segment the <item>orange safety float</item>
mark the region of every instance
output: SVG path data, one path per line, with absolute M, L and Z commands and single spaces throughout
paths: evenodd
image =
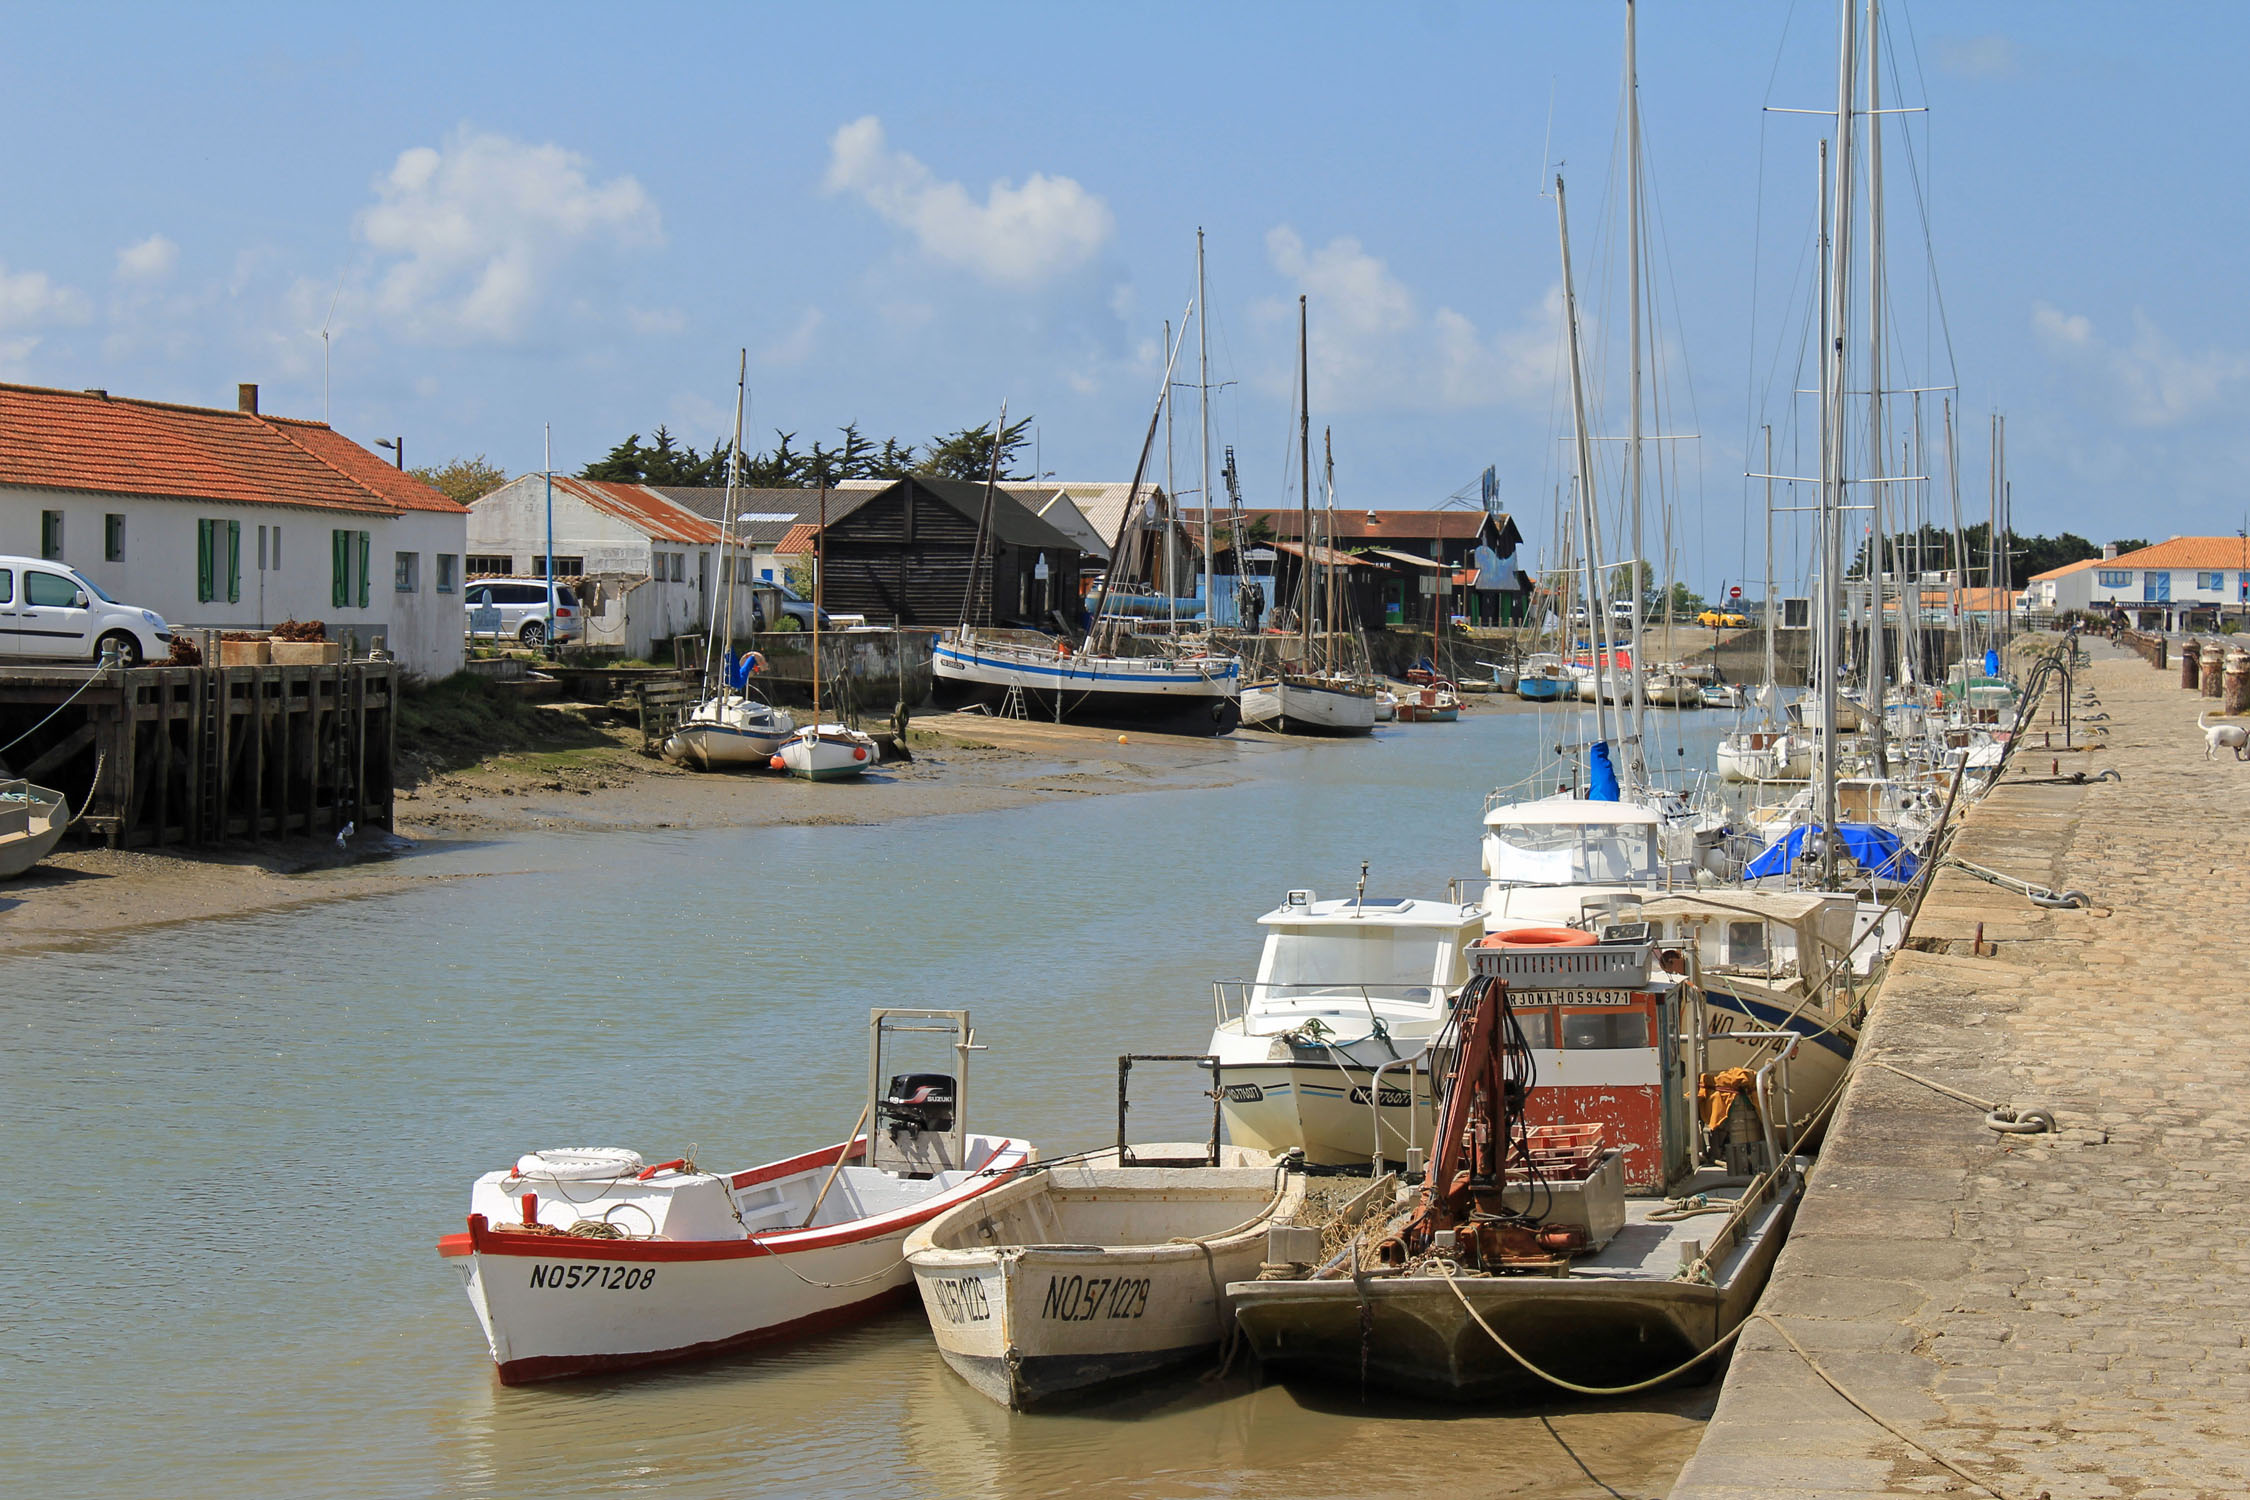
M 1595 946 L 1599 942 L 1595 934 L 1577 929 L 1558 927 L 1527 927 L 1489 935 L 1479 941 L 1478 946 L 1488 948 L 1517 948 L 1528 949 Z

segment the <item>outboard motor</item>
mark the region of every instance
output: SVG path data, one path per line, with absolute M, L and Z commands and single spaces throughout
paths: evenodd
M 924 1133 L 941 1134 L 951 1131 L 955 1123 L 956 1080 L 950 1075 L 931 1073 L 914 1073 L 892 1076 L 887 1093 L 877 1108 L 879 1122 L 886 1124 L 893 1143 L 903 1135 L 917 1137 Z

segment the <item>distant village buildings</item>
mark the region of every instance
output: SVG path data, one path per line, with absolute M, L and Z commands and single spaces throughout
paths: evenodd
M 2048 613 L 2121 611 L 2140 629 L 2178 630 L 2250 611 L 2250 543 L 2240 536 L 2182 537 L 2120 554 L 2115 546 L 2104 547 L 2104 555 L 2034 575 L 2025 590 L 2026 607 Z
M 258 632 L 290 619 L 325 622 L 332 641 L 354 635 L 363 651 L 379 638 L 411 674 L 435 680 L 459 670 L 463 662 L 462 603 L 468 513 L 459 505 L 323 423 L 261 413 L 256 385 L 244 384 L 232 410 L 20 385 L 0 385 L 0 551 L 63 563 L 118 601 L 155 611 L 176 628 Z

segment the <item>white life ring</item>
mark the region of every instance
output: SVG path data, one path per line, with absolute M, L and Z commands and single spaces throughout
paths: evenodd
M 614 1179 L 638 1173 L 643 1166 L 643 1160 L 637 1152 L 621 1148 L 590 1147 L 586 1148 L 560 1148 L 528 1153 L 516 1161 L 514 1175 L 520 1179 L 535 1178 L 561 1182 L 575 1182 Z

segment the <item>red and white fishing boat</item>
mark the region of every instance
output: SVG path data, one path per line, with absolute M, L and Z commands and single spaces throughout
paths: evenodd
M 808 1335 L 911 1299 L 913 1277 L 902 1253 L 906 1236 L 935 1216 L 1005 1182 L 1036 1155 L 1023 1140 L 968 1134 L 962 1119 L 967 1053 L 975 1047 L 966 1011 L 876 1010 L 871 1015 L 869 1100 L 860 1120 L 875 1127 L 842 1143 L 737 1173 L 707 1173 L 686 1159 L 647 1165 L 633 1152 L 611 1148 L 536 1151 L 474 1183 L 466 1232 L 442 1237 L 437 1250 L 460 1269 L 503 1383 L 519 1384 L 714 1356 Z M 881 1086 L 885 1043 L 915 1033 L 952 1033 L 955 1073 L 901 1073 Z

